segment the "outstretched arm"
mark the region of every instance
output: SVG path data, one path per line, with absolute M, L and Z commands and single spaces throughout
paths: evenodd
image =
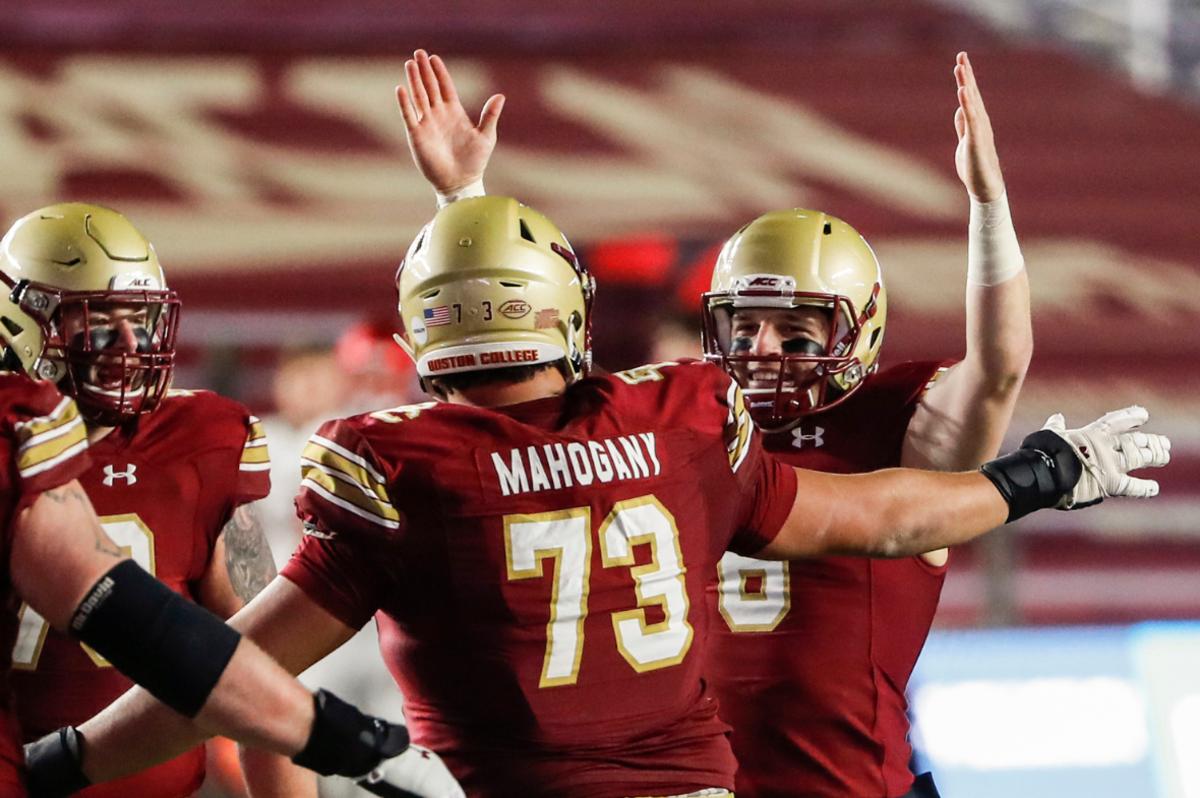
M 1019 450 L 987 463 L 977 472 L 948 473 L 900 468 L 855 475 L 830 474 L 797 469 L 798 488 L 791 512 L 774 541 L 754 556 L 766 559 L 786 559 L 843 554 L 889 557 L 908 556 L 961 543 L 1036 510 L 1052 507 L 1075 509 L 1093 505 L 1110 496 L 1151 497 L 1158 494 L 1158 483 L 1129 476 L 1129 472 L 1146 467 L 1160 467 L 1169 461 L 1170 442 L 1166 437 L 1139 431 L 1149 415 L 1137 406 L 1115 411 L 1079 429 L 1067 430 L 1061 415 L 1052 416 L 1045 428 L 1025 438 Z
M 141 688 L 133 688 L 96 716 L 79 727 L 86 741 L 83 760 L 84 771 L 94 783 L 120 778 L 181 754 L 207 738 L 209 730 L 170 710 Z M 300 672 L 348 639 L 354 632 L 308 599 L 291 582 L 277 577 L 266 589 L 231 620 L 231 625 L 258 643 L 291 674 Z
M 480 183 L 478 194 L 482 194 L 481 181 L 496 142 L 498 121 L 505 101 L 504 95 L 494 94 L 483 105 L 478 124 L 473 124 L 462 104 L 448 70 L 440 57 L 418 49 L 405 65 L 406 81 L 396 87 L 397 100 L 404 120 L 409 146 L 415 163 L 437 192 L 440 200 L 448 201 L 459 198 L 456 193 Z
M 997 452 L 1009 423 L 1033 350 L 1028 279 L 1012 223 L 991 124 L 966 52 L 958 54 L 954 68 L 958 105 L 954 118 L 958 141 L 955 159 L 958 174 L 967 190 L 971 204 L 966 305 L 966 356 L 928 389 L 910 423 L 904 443 L 901 464 L 908 467 L 954 470 L 976 467 Z

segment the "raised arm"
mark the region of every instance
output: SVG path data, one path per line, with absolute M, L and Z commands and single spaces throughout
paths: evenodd
M 798 489 L 790 515 L 775 540 L 755 556 L 766 559 L 785 559 L 842 554 L 894 557 L 911 555 L 965 542 L 1009 521 L 1043 508 L 1077 509 L 1095 504 L 1110 496 L 1150 497 L 1158 494 L 1158 483 L 1129 476 L 1131 470 L 1165 465 L 1169 460 L 1169 439 L 1139 430 L 1148 417 L 1144 408 L 1132 407 L 1110 413 L 1080 429 L 1067 430 L 1060 414 L 1051 417 L 1045 428 L 1025 438 L 1019 450 L 984 464 L 980 471 L 957 473 L 893 469 L 866 474 L 842 475 L 797 470 Z
M 439 202 L 444 202 L 459 198 L 458 194 L 467 189 L 473 190 L 472 196 L 482 193 L 482 178 L 496 142 L 498 121 L 505 101 L 504 95 L 492 95 L 483 105 L 478 124 L 472 123 L 459 98 L 452 79 L 442 59 L 418 49 L 405 65 L 406 81 L 396 87 L 397 100 L 403 117 L 410 150 L 417 166 L 439 195 Z
M 1007 196 L 989 118 L 967 54 L 959 52 L 954 69 L 958 102 L 954 118 L 958 141 L 955 158 L 957 170 L 970 198 L 966 311 L 966 356 L 928 389 L 910 423 L 904 443 L 901 464 L 907 467 L 953 470 L 973 468 L 997 453 L 1008 425 L 1033 351 L 1028 278 L 1009 212 Z

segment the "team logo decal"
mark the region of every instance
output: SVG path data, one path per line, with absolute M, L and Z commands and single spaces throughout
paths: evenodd
M 510 319 L 517 319 L 522 318 L 530 313 L 531 307 L 527 302 L 517 299 L 513 299 L 507 301 L 500 306 L 499 311 L 501 314 Z
M 734 290 L 770 290 L 795 291 L 795 279 L 786 275 L 764 274 L 749 274 L 738 277 L 734 282 Z
M 823 427 L 817 426 L 812 434 L 804 434 L 804 427 L 798 427 L 792 431 L 793 439 L 792 446 L 796 448 L 801 449 L 808 445 L 818 448 L 822 447 L 824 443 L 823 435 L 825 431 Z
M 559 309 L 555 308 L 547 308 L 538 311 L 535 317 L 535 329 L 552 329 L 558 326 L 560 315 Z
M 136 468 L 136 464 L 127 464 L 125 471 L 116 471 L 111 463 L 104 467 L 105 476 L 102 483 L 107 487 L 112 487 L 116 479 L 122 479 L 126 480 L 126 485 L 131 486 L 137 483 Z

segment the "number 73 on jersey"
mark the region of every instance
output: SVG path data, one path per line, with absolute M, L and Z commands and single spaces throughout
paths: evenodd
M 616 503 L 600 525 L 596 534 L 603 569 L 629 568 L 633 578 L 637 607 L 610 614 L 617 650 L 635 671 L 641 673 L 680 664 L 688 653 L 695 633 L 688 620 L 689 604 L 679 534 L 674 517 L 654 496 L 648 495 Z M 507 573 L 509 581 L 543 578 L 546 562 L 552 563 L 553 573 L 549 620 L 546 627 L 546 646 L 539 688 L 576 684 L 584 649 L 584 623 L 588 613 L 593 542 L 591 508 L 581 507 L 535 514 L 514 514 L 503 517 Z M 646 564 L 636 565 L 634 548 L 641 545 L 648 545 L 651 556 Z M 659 607 L 663 620 L 649 622 L 646 608 Z

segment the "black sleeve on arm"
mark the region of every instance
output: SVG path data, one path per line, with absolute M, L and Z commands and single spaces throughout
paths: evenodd
M 125 560 L 112 568 L 91 588 L 73 615 L 68 631 L 98 652 L 123 673 L 168 706 L 186 716 L 194 717 L 204 705 L 240 642 L 240 634 L 206 610 L 170 590 L 131 560 Z

